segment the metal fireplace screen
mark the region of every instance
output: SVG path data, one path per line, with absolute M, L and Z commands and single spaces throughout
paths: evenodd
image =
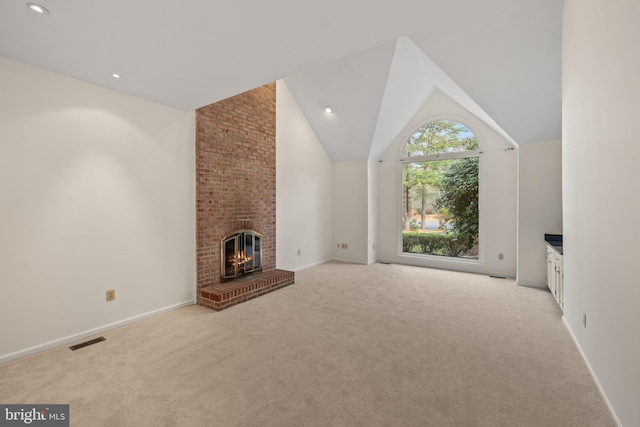
M 224 238 L 221 242 L 221 280 L 229 280 L 245 274 L 261 271 L 262 267 L 261 235 L 251 230 L 244 230 L 235 232 Z

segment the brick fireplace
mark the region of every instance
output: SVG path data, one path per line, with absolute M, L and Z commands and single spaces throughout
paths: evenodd
M 198 304 L 216 310 L 221 310 L 294 283 L 294 272 L 275 269 L 276 206 L 275 105 L 275 82 L 201 108 L 196 111 L 196 160 L 197 296 Z M 231 281 L 222 281 L 221 240 L 238 230 L 253 230 L 261 236 L 261 272 L 243 276 Z

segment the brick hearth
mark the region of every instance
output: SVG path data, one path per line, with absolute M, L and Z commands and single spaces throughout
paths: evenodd
M 199 289 L 198 296 L 198 304 L 215 310 L 220 311 L 235 305 L 252 299 L 284 287 L 294 283 L 294 272 L 276 269 L 273 269 L 266 272 L 248 275 L 232 281 L 213 285 Z

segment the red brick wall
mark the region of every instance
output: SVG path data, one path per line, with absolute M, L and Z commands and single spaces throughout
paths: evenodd
M 275 82 L 202 108 L 196 110 L 196 152 L 197 278 L 198 288 L 220 283 L 220 240 L 237 229 L 252 229 L 262 234 L 263 270 L 275 269 L 276 203 L 276 160 L 275 155 L 276 105 Z

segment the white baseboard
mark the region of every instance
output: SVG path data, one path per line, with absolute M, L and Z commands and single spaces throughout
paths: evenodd
M 54 340 L 15 352 L 0 356 L 0 364 L 40 352 L 52 348 L 76 341 L 83 338 L 119 327 L 165 312 L 195 304 L 195 300 L 188 300 L 186 301 L 145 313 L 95 328 Z
M 544 283 L 535 283 L 533 282 L 519 281 L 516 276 L 516 284 L 520 286 L 532 288 L 543 289 L 548 288 L 548 286 Z
M 288 270 L 296 272 L 311 268 L 325 263 L 331 261 L 331 259 L 326 259 L 320 261 L 297 267 L 291 270 L 285 268 L 285 270 Z
M 335 258 L 331 258 L 330 261 L 342 262 L 346 263 L 362 265 L 367 265 L 367 263 L 365 262 L 348 259 L 339 258 L 333 257 Z
M 614 420 L 618 427 L 623 427 L 623 426 L 606 394 L 606 393 L 598 379 L 581 347 L 578 342 L 570 327 L 566 321 L 564 317 L 562 317 L 562 321 L 566 329 L 567 329 L 577 348 L 590 373 L 590 374 L 596 385 Z

